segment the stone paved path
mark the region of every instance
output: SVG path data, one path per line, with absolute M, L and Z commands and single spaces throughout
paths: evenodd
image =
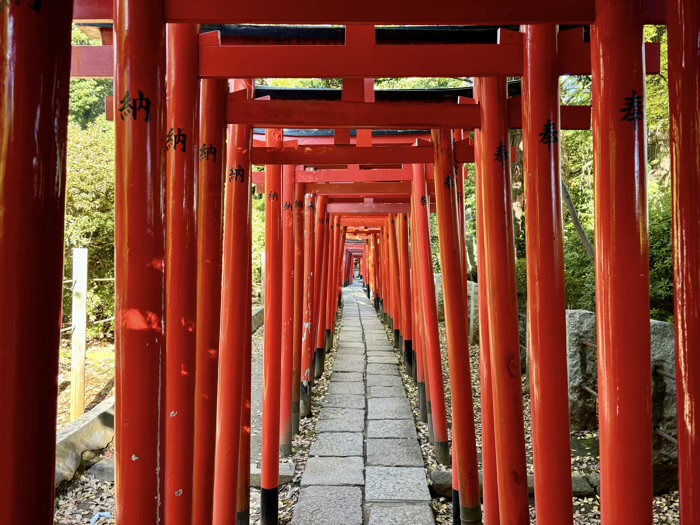
M 318 437 L 311 447 L 307 464 L 301 482 L 301 492 L 294 511 L 292 525 L 391 525 L 395 524 L 432 525 L 434 521 L 423 463 L 410 406 L 399 373 L 397 356 L 377 315 L 359 282 L 343 289 L 344 306 L 339 342 L 328 394 L 323 402 L 317 426 Z

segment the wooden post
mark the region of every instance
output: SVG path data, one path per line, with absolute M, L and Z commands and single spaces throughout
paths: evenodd
M 71 377 L 71 387 L 70 416 L 72 422 L 84 413 L 85 400 L 85 364 L 86 342 L 86 306 L 88 259 L 88 250 L 84 248 L 73 248 L 73 278 L 71 323 L 73 328 L 72 332 Z

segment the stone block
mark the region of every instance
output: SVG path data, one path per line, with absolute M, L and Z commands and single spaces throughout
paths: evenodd
M 367 438 L 389 438 L 416 439 L 417 435 L 414 421 L 407 419 L 399 419 L 395 420 L 371 420 L 367 422 Z
M 364 342 L 350 342 L 342 340 L 338 342 L 338 349 L 341 350 L 347 348 L 360 348 L 364 350 L 365 346 Z
M 363 382 L 343 382 L 331 381 L 329 385 L 329 395 L 364 395 L 365 391 L 365 387 Z
M 319 434 L 315 442 L 310 446 L 309 456 L 329 456 L 338 457 L 363 456 L 364 452 L 364 440 L 362 432 L 339 432 L 337 433 L 323 433 Z
M 365 349 L 364 345 L 351 346 L 341 345 L 338 348 L 337 357 L 348 355 L 356 355 L 365 356 Z
M 368 525 L 435 525 L 435 520 L 429 503 L 423 503 L 415 504 L 405 503 L 383 504 L 374 503 L 368 506 L 366 512 L 369 516 Z
M 319 419 L 316 425 L 316 432 L 320 434 L 326 432 L 362 432 L 365 426 L 364 419 L 325 419 L 319 418 Z
M 335 359 L 333 367 L 333 372 L 356 372 L 360 373 L 364 372 L 365 366 L 365 359 L 364 355 L 338 355 Z
M 370 398 L 368 401 L 368 419 L 378 420 L 389 419 L 413 419 L 410 404 L 407 398 Z
M 390 467 L 368 466 L 366 470 L 365 499 L 366 503 L 383 502 L 430 502 L 430 494 L 427 487 L 424 467 Z
M 380 357 L 372 356 L 367 358 L 367 363 L 378 364 L 398 364 L 398 358 L 394 355 L 386 353 L 388 354 Z
M 304 487 L 315 485 L 364 485 L 364 462 L 362 457 L 310 457 L 307 462 L 301 481 L 301 486 Z
M 570 424 L 572 430 L 588 430 L 597 428 L 596 399 L 593 395 L 583 390 L 582 385 L 597 390 L 597 365 L 596 348 L 583 343 L 596 344 L 596 334 L 595 313 L 583 310 L 567 310 L 567 348 Z
M 363 382 L 363 373 L 359 372 L 334 372 L 331 377 L 331 384 L 339 382 Z
M 291 482 L 295 472 L 295 463 L 281 462 L 279 464 L 279 480 L 280 486 Z M 251 466 L 250 483 L 251 487 L 260 489 L 261 484 L 261 467 L 254 463 Z
M 398 374 L 396 375 L 367 375 L 367 386 L 374 387 L 374 386 L 397 387 L 403 387 L 403 383 L 401 379 Z
M 360 409 L 364 410 L 365 406 L 365 395 L 346 395 L 328 394 L 322 402 L 323 407 L 345 408 L 354 409 Z
M 373 363 L 367 365 L 367 374 L 390 375 L 399 375 L 398 366 L 391 364 L 379 364 Z
M 324 486 L 312 486 L 301 489 L 298 501 L 295 506 L 291 525 L 362 525 L 362 496 L 360 487 Z
M 362 332 L 344 332 L 341 336 L 341 341 L 344 342 L 364 342 Z
M 405 390 L 403 386 L 384 387 L 380 386 L 373 386 L 368 388 L 368 393 L 369 397 L 375 398 L 392 397 L 406 397 Z
M 371 438 L 367 440 L 367 465 L 376 466 L 414 466 L 419 467 L 423 466 L 423 460 L 418 443 L 415 439 L 379 439 Z

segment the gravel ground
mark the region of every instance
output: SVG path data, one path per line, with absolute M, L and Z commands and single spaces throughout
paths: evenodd
M 428 426 L 420 420 L 417 389 L 405 372 L 402 361 L 400 369 L 411 402 L 428 478 L 430 473 L 435 470 L 448 470 L 446 467 L 437 463 L 428 440 Z M 679 525 L 680 521 L 678 491 L 654 498 L 654 523 Z M 479 346 L 471 346 L 470 353 L 473 400 L 474 404 L 477 450 L 480 458 L 481 450 L 481 423 L 479 377 Z M 575 525 L 600 525 L 600 500 L 597 496 L 589 498 L 573 498 Z M 449 380 L 449 369 L 447 356 L 445 322 L 440 322 L 439 326 L 441 345 L 443 376 L 445 383 L 445 396 L 448 427 L 451 427 L 451 392 Z M 532 473 L 532 451 L 530 405 L 529 393 L 525 387 L 523 377 L 523 405 L 528 471 Z M 572 455 L 572 471 L 580 473 L 598 473 L 600 468 L 598 456 L 593 454 Z M 445 498 L 433 498 L 432 505 L 437 525 L 452 525 L 452 502 Z M 587 443 L 597 443 L 598 436 L 597 432 L 572 432 L 572 439 Z M 530 509 L 531 525 L 535 524 L 534 500 L 531 499 Z
M 74 480 L 59 491 L 56 496 L 54 525 L 113 525 L 115 508 L 114 493 L 114 483 L 97 479 L 88 471 L 77 474 Z M 324 374 L 315 384 L 313 390 L 312 417 L 300 420 L 300 433 L 294 437 L 292 445 L 292 458 L 288 461 L 293 461 L 296 466 L 292 482 L 280 487 L 279 508 L 279 524 L 286 524 L 291 521 L 293 509 L 299 494 L 301 478 L 307 461 L 309 448 L 316 438 L 315 428 L 320 410 L 320 404 L 327 393 L 330 376 L 337 350 L 337 342 L 340 332 L 340 324 L 337 323 L 333 347 L 326 358 Z M 252 340 L 253 366 L 252 399 L 252 426 L 251 453 L 252 461 L 259 461 L 260 453 L 262 369 L 263 337 L 264 333 L 262 328 L 254 333 Z M 256 489 L 251 489 L 250 508 L 250 524 L 260 524 L 260 492 Z M 108 450 L 103 453 L 105 458 L 112 454 L 112 450 Z

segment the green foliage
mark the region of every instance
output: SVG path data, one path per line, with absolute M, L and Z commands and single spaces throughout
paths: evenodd
M 78 124 L 85 129 L 100 116 L 105 113 L 105 100 L 107 96 L 113 95 L 113 81 L 109 79 L 72 79 L 69 98 L 69 120 Z M 72 44 L 76 46 L 85 46 L 100 45 L 99 41 L 91 40 L 73 25 L 72 38 Z
M 673 298 L 673 255 L 670 234 L 672 227 L 672 199 L 670 185 L 661 183 L 650 185 L 649 208 L 649 242 L 650 264 L 650 295 L 651 317 L 659 320 L 672 322 L 674 309 Z
M 75 123 L 69 123 L 68 138 L 65 238 L 65 275 L 69 280 L 72 272 L 72 248 L 88 248 L 88 323 L 114 316 L 114 281 L 94 281 L 93 279 L 114 278 L 114 125 L 100 118 L 83 129 Z M 113 330 L 113 323 L 105 323 L 89 327 L 89 335 L 93 337 L 106 335 Z M 64 298 L 64 313 L 69 314 L 70 292 L 66 291 Z

